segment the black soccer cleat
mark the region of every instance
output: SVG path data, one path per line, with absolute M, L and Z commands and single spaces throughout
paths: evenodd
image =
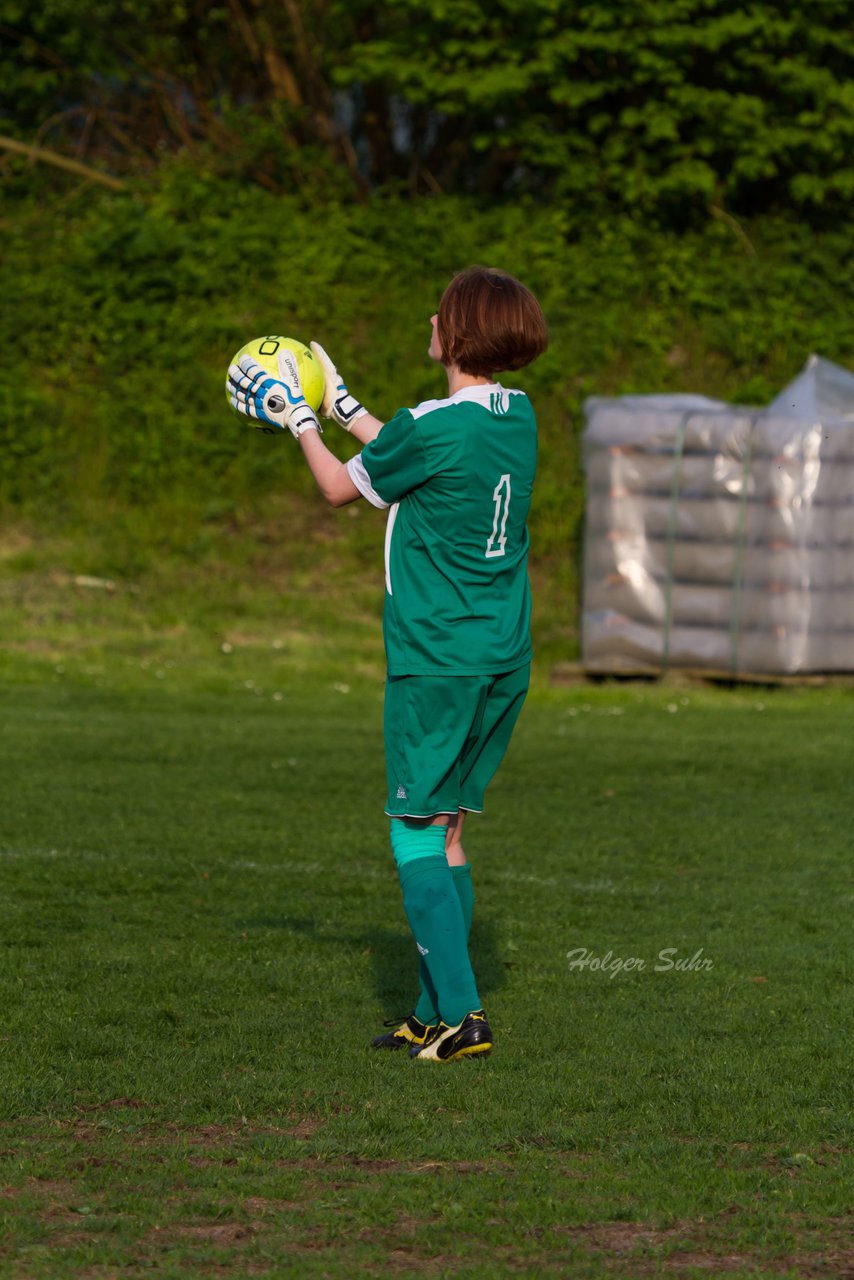
M 487 1056 L 493 1047 L 492 1033 L 483 1010 L 468 1013 L 460 1024 L 452 1027 L 440 1021 L 437 1027 L 428 1029 L 430 1033 L 422 1046 L 413 1046 L 410 1050 L 410 1056 L 427 1061 L 449 1062 L 472 1056 Z
M 405 1047 L 412 1049 L 420 1049 L 427 1041 L 436 1028 L 422 1023 L 413 1015 L 408 1016 L 399 1026 L 394 1019 L 383 1024 L 387 1027 L 396 1027 L 394 1031 L 375 1037 L 371 1042 L 372 1048 L 396 1050 Z

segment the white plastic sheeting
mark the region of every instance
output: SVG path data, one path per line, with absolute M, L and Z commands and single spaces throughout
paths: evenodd
M 854 374 L 813 355 L 802 373 L 765 409 L 748 409 L 696 396 L 630 396 L 587 400 L 584 448 L 587 494 L 582 615 L 582 658 L 588 671 L 617 674 L 679 667 L 735 675 L 854 671 Z

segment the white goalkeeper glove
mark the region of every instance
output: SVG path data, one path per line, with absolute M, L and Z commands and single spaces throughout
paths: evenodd
M 363 405 L 350 394 L 347 387 L 341 379 L 331 359 L 319 343 L 312 341 L 310 346 L 323 371 L 324 377 L 324 395 L 320 410 L 325 417 L 330 417 L 340 426 L 349 432 L 356 420 L 368 413 Z
M 296 356 L 291 350 L 280 348 L 277 357 L 279 376 L 278 380 L 249 355 L 244 355 L 237 363 L 229 366 L 226 387 L 230 402 L 235 409 L 257 422 L 258 428 L 268 433 L 287 428 L 297 439 L 303 432 L 311 430 L 322 431 L 318 418 L 305 399 L 298 371 Z

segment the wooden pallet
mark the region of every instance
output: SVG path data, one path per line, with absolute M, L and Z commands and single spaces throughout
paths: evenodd
M 550 684 L 562 686 L 609 681 L 655 681 L 674 685 L 683 684 L 751 684 L 767 686 L 830 687 L 854 688 L 854 673 L 798 673 L 792 674 L 736 672 L 710 669 L 643 667 L 609 670 L 597 668 L 590 669 L 580 662 L 555 663 L 550 672 Z

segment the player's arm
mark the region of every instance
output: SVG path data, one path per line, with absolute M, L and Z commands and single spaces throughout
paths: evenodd
M 370 413 L 366 413 L 354 423 L 349 432 L 364 445 L 376 438 L 384 424 Z
M 310 470 L 323 496 L 329 504 L 336 508 L 345 505 L 363 496 L 351 478 L 346 465 L 333 455 L 323 442 L 317 430 L 300 433 L 298 441 Z
M 365 445 L 375 439 L 384 424 L 370 413 L 349 391 L 328 354 L 319 343 L 312 341 L 310 347 L 324 374 L 324 395 L 320 412 L 331 419 Z

